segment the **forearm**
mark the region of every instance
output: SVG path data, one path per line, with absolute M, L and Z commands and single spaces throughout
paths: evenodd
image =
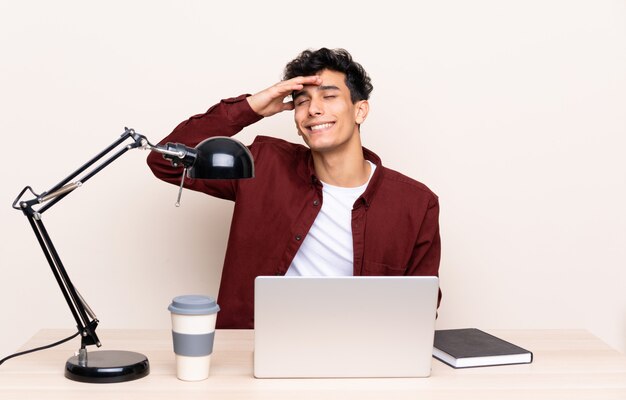
M 439 226 L 439 205 L 437 200 L 430 206 L 426 212 L 414 250 L 406 274 L 414 276 L 439 276 L 439 270 L 441 254 L 441 244 Z M 438 301 L 438 306 L 441 300 L 441 290 L 439 290 Z
M 181 143 L 193 148 L 202 141 L 210 137 L 219 136 L 232 136 L 239 132 L 245 127 L 263 118 L 254 112 L 246 100 L 246 94 L 235 98 L 226 99 L 215 105 L 203 114 L 196 115 L 181 123 L 166 137 L 158 144 L 173 143 Z M 163 158 L 159 153 L 151 152 L 147 159 L 148 164 L 156 177 L 170 183 L 179 184 L 182 172 L 182 167 L 172 167 L 169 161 Z

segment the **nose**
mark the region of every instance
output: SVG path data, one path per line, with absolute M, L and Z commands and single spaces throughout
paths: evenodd
M 323 114 L 323 106 L 321 100 L 316 97 L 318 96 L 313 96 L 310 101 L 308 111 L 310 116 L 318 116 Z

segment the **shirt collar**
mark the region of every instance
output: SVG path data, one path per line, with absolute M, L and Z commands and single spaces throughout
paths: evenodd
M 380 157 L 370 150 L 364 147 L 363 148 L 363 154 L 365 159 L 376 165 L 376 168 L 367 188 L 357 201 L 355 208 L 362 204 L 369 207 L 374 198 L 379 187 L 382 182 L 384 171 Z M 299 165 L 299 175 L 308 182 L 320 188 L 322 185 L 315 173 L 313 158 L 310 149 L 306 148 L 306 154 L 304 162 Z
M 363 147 L 364 158 L 369 161 L 376 165 L 376 168 L 367 188 L 360 198 L 363 204 L 368 208 L 371 204 L 380 185 L 382 183 L 384 171 L 380 157 L 373 152 L 368 149 Z

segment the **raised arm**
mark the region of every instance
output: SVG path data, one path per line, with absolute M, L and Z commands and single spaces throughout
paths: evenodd
M 206 138 L 217 136 L 233 136 L 247 126 L 258 121 L 264 117 L 268 117 L 283 111 L 292 110 L 294 106 L 292 101 L 285 102 L 285 98 L 295 91 L 300 90 L 306 85 L 319 85 L 322 81 L 317 75 L 316 76 L 298 77 L 280 82 L 252 96 L 244 95 L 223 100 L 209 109 L 206 113 L 193 116 L 180 124 L 158 144 L 164 144 L 168 142 L 179 143 L 194 147 Z M 185 178 L 185 188 L 204 192 L 213 196 L 233 200 L 236 196 L 236 181 L 204 181 Z M 183 172 L 182 167 L 172 167 L 170 163 L 157 153 L 150 153 L 147 160 L 149 166 L 157 178 L 176 185 L 180 184 L 180 180 Z
M 237 97 L 223 100 L 209 109 L 206 113 L 193 116 L 180 124 L 158 144 L 164 144 L 168 142 L 181 143 L 193 148 L 206 138 L 218 136 L 232 136 L 239 132 L 245 127 L 263 118 L 253 111 L 246 100 L 247 94 Z M 197 180 L 185 178 L 185 187 L 190 189 L 204 192 L 217 197 L 234 200 L 235 196 L 235 181 L 215 181 Z M 147 162 L 152 171 L 157 178 L 176 185 L 180 184 L 180 180 L 183 172 L 182 167 L 172 167 L 169 161 L 165 159 L 158 153 L 153 152 L 148 155 Z
M 264 117 L 268 117 L 283 111 L 294 110 L 294 105 L 293 101 L 284 102 L 284 99 L 295 91 L 301 90 L 306 85 L 321 85 L 321 78 L 315 75 L 303 77 L 296 77 L 288 80 L 282 81 L 256 94 L 247 98 L 251 108 L 258 114 Z

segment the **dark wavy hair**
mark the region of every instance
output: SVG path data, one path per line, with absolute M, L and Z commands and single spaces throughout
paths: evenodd
M 325 69 L 343 73 L 346 75 L 345 82 L 350 91 L 352 103 L 368 99 L 373 89 L 370 78 L 362 66 L 353 60 L 349 52 L 343 49 L 333 49 L 321 48 L 318 50 L 306 50 L 301 53 L 293 60 L 286 65 L 283 76 L 285 80 L 300 76 L 306 76 L 313 75 Z

